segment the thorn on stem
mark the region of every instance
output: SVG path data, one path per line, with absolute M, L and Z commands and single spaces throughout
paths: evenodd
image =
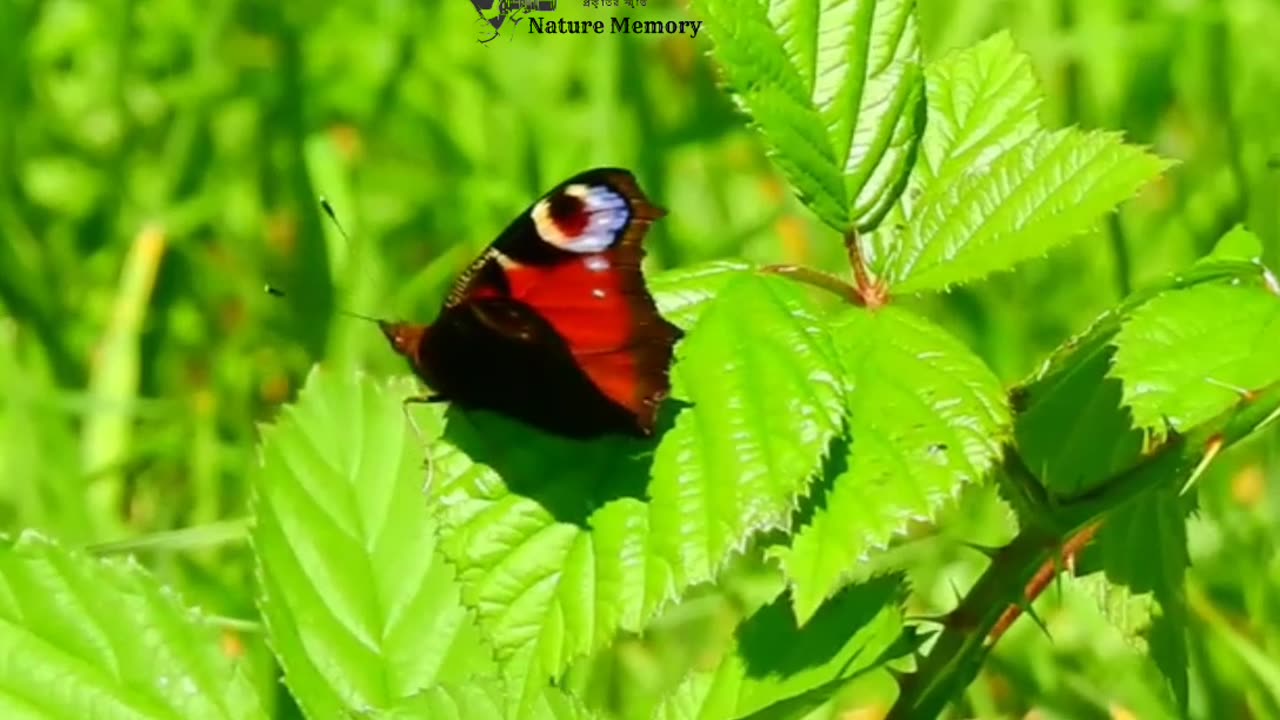
M 1002 548 L 983 545 L 976 543 L 963 540 L 960 544 L 965 547 L 981 554 L 991 560 L 995 560 L 998 554 Z
M 945 628 L 949 626 L 948 620 L 950 616 L 949 614 L 941 614 L 939 615 L 915 615 L 907 616 L 903 618 L 906 622 L 935 624 Z
M 1026 597 L 1023 601 L 1020 609 L 1026 615 L 1031 618 L 1047 639 L 1051 641 L 1053 640 L 1052 636 L 1047 624 L 1033 606 L 1033 599 Z
M 1211 377 L 1206 377 L 1205 382 L 1220 388 L 1226 389 L 1235 393 L 1239 396 L 1242 402 L 1247 403 L 1252 402 L 1256 397 L 1256 393 L 1248 389 L 1215 379 Z
M 1225 438 L 1220 434 L 1215 434 L 1206 442 L 1204 454 L 1180 490 L 1179 495 L 1185 495 L 1195 484 L 1200 478 L 1225 445 Z
M 1263 271 L 1263 277 L 1264 283 L 1268 291 L 1275 295 L 1280 296 L 1280 283 L 1270 269 L 1264 268 Z

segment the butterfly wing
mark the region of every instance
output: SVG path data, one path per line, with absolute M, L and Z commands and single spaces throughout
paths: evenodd
M 551 345 L 546 330 L 550 330 L 567 351 L 574 366 L 606 400 L 624 409 L 631 416 L 635 429 L 645 434 L 652 432 L 658 406 L 669 391 L 668 369 L 680 331 L 660 316 L 642 277 L 643 240 L 650 224 L 666 213 L 649 203 L 629 171 L 607 168 L 584 172 L 560 184 L 514 221 L 458 281 L 446 302 L 445 314 L 460 307 L 502 299 L 523 304 L 525 322 L 490 328 L 513 339 L 520 337 L 535 344 Z
M 532 306 L 511 297 L 480 297 L 446 308 L 428 330 L 411 356 L 419 373 L 442 398 L 468 408 L 492 410 L 568 437 L 590 437 L 611 432 L 634 433 L 640 430 L 633 414 L 604 395 L 578 365 L 567 342 Z

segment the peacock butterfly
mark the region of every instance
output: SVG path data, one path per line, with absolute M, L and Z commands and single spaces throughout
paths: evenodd
M 383 321 L 378 323 L 390 343 L 434 393 L 415 400 L 452 403 L 462 408 L 494 411 L 563 437 L 587 438 L 608 434 L 652 435 L 660 403 L 669 393 L 668 369 L 681 331 L 660 316 L 641 272 L 642 244 L 650 224 L 667 213 L 651 204 L 627 169 L 599 168 L 580 173 L 559 184 L 517 217 L 455 282 L 434 322 L 428 325 Z

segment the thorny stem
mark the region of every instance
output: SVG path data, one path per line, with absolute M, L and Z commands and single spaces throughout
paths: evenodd
M 988 652 L 1031 600 L 1048 586 L 1063 558 L 1068 564 L 1091 539 L 1108 514 L 1149 491 L 1167 485 L 1201 467 L 1205 454 L 1229 447 L 1280 418 L 1280 382 L 1242 398 L 1236 406 L 1184 435 L 1175 435 L 1129 468 L 1100 485 L 1097 490 L 1040 508 L 1053 514 L 1052 520 L 1027 525 L 1009 544 L 993 552 L 991 564 L 954 610 L 943 619 L 943 629 L 928 655 L 920 659 L 916 671 L 900 678 L 900 694 L 886 720 L 937 716 L 977 675 Z
M 1069 574 L 1075 575 L 1075 561 L 1079 554 L 1094 538 L 1103 523 L 1098 521 L 1071 537 L 1064 543 L 1060 554 L 1043 562 L 1026 586 L 1023 593 L 1023 605 L 1010 605 L 997 621 L 987 637 L 987 645 L 992 646 L 1000 639 L 1022 613 L 1024 607 L 1029 607 L 1050 584 L 1060 569 L 1066 569 Z

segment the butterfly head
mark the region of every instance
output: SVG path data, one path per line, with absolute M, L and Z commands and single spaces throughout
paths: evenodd
M 395 351 L 411 360 L 415 360 L 418 356 L 419 350 L 428 330 L 428 326 L 398 322 L 384 321 L 378 321 L 379 327 Z

